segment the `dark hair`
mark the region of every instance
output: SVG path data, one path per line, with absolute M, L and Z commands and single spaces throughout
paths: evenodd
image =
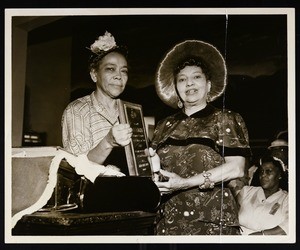
M 98 53 L 93 53 L 90 55 L 89 62 L 89 71 L 91 71 L 93 69 L 97 70 L 101 61 L 104 57 L 110 53 L 115 52 L 116 52 L 124 56 L 127 61 L 128 55 L 128 51 L 126 46 L 116 46 L 111 49 L 107 51 L 102 51 Z
M 279 169 L 281 174 L 283 174 L 284 170 L 283 169 L 282 163 L 278 160 L 270 155 L 271 154 L 268 154 L 264 155 L 261 159 L 259 163 L 259 166 L 261 166 L 265 163 L 270 162 L 276 167 Z
M 191 58 L 187 58 L 181 61 L 174 70 L 173 73 L 174 75 L 174 79 L 176 79 L 177 75 L 181 70 L 187 66 L 196 66 L 201 68 L 203 73 L 204 73 L 208 81 L 209 80 L 211 79 L 211 74 L 209 69 L 206 63 L 199 57 L 189 57 Z

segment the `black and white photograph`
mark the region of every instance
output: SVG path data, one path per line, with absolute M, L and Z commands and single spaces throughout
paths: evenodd
M 295 61 L 295 10 L 290 8 L 161 8 L 69 9 L 5 9 L 5 237 L 6 243 L 210 243 L 296 243 L 296 165 L 295 146 L 296 142 L 295 93 L 296 70 Z M 140 109 L 128 115 L 134 121 L 138 112 L 138 126 L 123 120 L 119 104 L 120 100 Z M 139 171 L 131 171 L 132 158 L 141 163 Z M 140 141 L 142 147 L 129 147 Z M 141 174 L 144 166 L 148 167 L 147 174 Z

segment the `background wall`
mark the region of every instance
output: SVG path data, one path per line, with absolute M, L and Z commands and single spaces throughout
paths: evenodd
M 12 64 L 14 65 L 12 68 L 12 83 L 13 81 L 12 90 L 12 94 L 11 98 L 12 102 L 12 146 L 22 146 L 23 126 L 24 100 L 25 92 L 25 78 L 26 70 L 27 48 L 27 31 L 21 28 L 14 26 L 13 30 L 12 49 Z
M 13 136 L 20 138 L 20 123 L 24 120 L 24 131 L 47 132 L 46 146 L 61 145 L 61 133 L 60 120 L 64 108 L 71 100 L 89 93 L 95 88 L 90 78 L 88 71 L 89 46 L 101 35 L 106 31 L 112 32 L 118 44 L 128 45 L 129 51 L 129 63 L 130 67 L 128 84 L 122 98 L 126 100 L 142 104 L 144 116 L 154 116 L 156 121 L 176 111 L 163 104 L 157 96 L 154 87 L 156 69 L 163 56 L 173 45 L 186 39 L 198 39 L 211 43 L 217 47 L 226 59 L 228 70 L 228 84 L 225 94 L 212 104 L 220 107 L 224 107 L 240 113 L 244 119 L 248 127 L 251 145 L 253 149 L 266 147 L 271 139 L 278 131 L 288 129 L 287 104 L 287 19 L 285 15 L 246 15 L 229 15 L 227 21 L 225 15 L 164 15 L 70 16 L 59 17 L 41 16 L 34 19 L 29 18 L 25 27 L 30 27 L 26 44 L 26 37 L 20 38 L 16 37 L 14 42 L 17 56 L 22 55 L 23 67 L 17 59 L 13 64 L 14 87 L 20 92 L 12 100 L 19 103 L 18 110 L 13 112 L 13 125 L 19 124 L 13 130 Z M 24 119 L 21 118 L 24 87 L 24 82 L 26 86 L 24 106 Z M 22 71 L 26 70 L 26 80 L 16 81 Z M 25 17 L 13 17 L 17 24 L 19 19 Z M 18 146 L 22 143 L 20 139 L 16 139 Z M 19 89 L 18 84 L 22 85 Z
M 27 104 L 24 120 L 25 124 L 24 129 L 28 132 L 32 130 L 39 133 L 43 132 L 47 134 L 46 141 L 46 145 L 61 145 L 61 118 L 64 110 L 70 100 L 71 74 L 71 65 L 72 55 L 71 57 L 72 40 L 70 37 L 66 37 L 28 46 L 28 52 L 26 78 Z

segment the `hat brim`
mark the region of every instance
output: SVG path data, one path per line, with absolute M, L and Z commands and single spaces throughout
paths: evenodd
M 288 143 L 285 141 L 280 139 L 276 139 L 278 140 L 273 141 L 269 147 L 268 147 L 269 149 L 277 147 L 288 147 Z
M 178 65 L 178 63 L 186 59 L 193 57 L 199 57 L 205 62 L 211 73 L 211 88 L 209 94 L 211 102 L 221 95 L 224 91 L 226 86 L 227 80 L 227 71 L 225 61 L 222 55 L 215 47 L 208 43 L 202 41 L 196 40 L 188 40 L 174 46 L 166 55 L 159 65 L 156 75 L 156 90 L 158 95 L 163 102 L 168 105 L 174 108 L 177 108 L 178 96 L 176 92 L 174 78 L 174 70 Z

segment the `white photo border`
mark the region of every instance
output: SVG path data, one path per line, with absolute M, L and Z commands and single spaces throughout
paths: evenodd
M 295 8 L 170 8 L 126 8 L 118 9 L 114 8 L 72 9 L 36 9 L 5 9 L 5 242 L 8 243 L 106 243 L 206 243 L 295 243 L 296 239 L 296 194 L 295 182 L 296 156 L 296 143 L 295 94 L 296 71 L 295 62 Z M 11 112 L 12 108 L 12 97 L 11 93 L 12 89 L 12 43 L 11 39 L 12 35 L 12 18 L 15 16 L 67 16 L 71 15 L 75 16 L 110 15 L 154 15 L 245 15 L 255 15 L 259 14 L 266 15 L 273 15 L 278 14 L 287 15 L 288 66 L 288 120 L 289 142 L 289 176 L 290 180 L 289 185 L 289 205 L 290 211 L 289 218 L 289 235 L 285 236 L 269 236 L 259 237 L 253 236 L 249 237 L 245 236 L 159 236 L 52 236 L 15 236 L 11 235 L 11 217 L 9 211 L 11 211 L 11 160 L 12 116 Z

